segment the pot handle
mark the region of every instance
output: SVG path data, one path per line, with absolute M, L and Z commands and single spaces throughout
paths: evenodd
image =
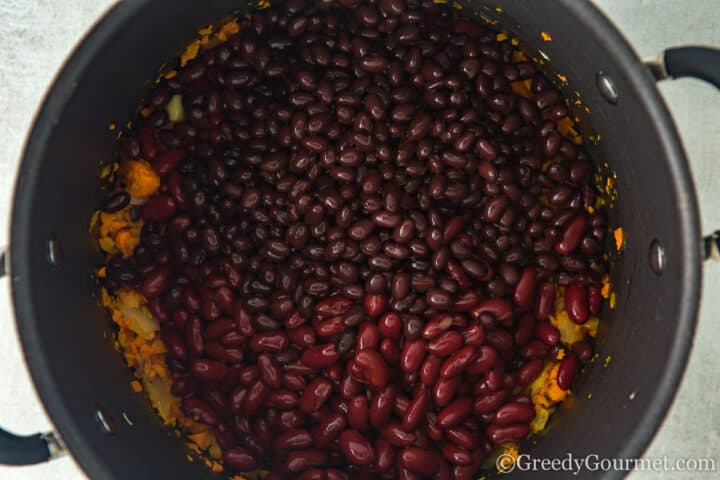
M 720 89 L 720 49 L 702 46 L 683 46 L 666 49 L 657 60 L 645 62 L 657 80 L 669 78 L 694 77 L 710 83 Z
M 0 428 L 0 465 L 28 465 L 40 463 L 58 458 L 66 452 L 65 446 L 60 438 L 55 432 L 39 433 L 27 436 L 23 436 L 17 435 Z M 0 278 L 6 276 L 8 272 L 8 265 L 6 252 L 0 249 Z
M 720 49 L 706 46 L 683 46 L 665 49 L 657 59 L 644 62 L 657 81 L 672 78 L 691 77 L 700 79 L 712 84 L 720 89 Z M 720 229 L 703 238 L 703 256 L 705 260 L 720 260 Z
M 60 439 L 54 432 L 42 433 L 26 436 L 20 436 L 9 432 L 0 428 L 0 464 L 9 465 L 28 465 L 40 463 L 58 458 L 65 453 L 65 449 Z

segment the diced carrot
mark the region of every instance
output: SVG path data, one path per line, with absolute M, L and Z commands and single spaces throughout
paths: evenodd
M 216 36 L 217 39 L 221 41 L 225 41 L 231 36 L 239 32 L 240 30 L 240 26 L 236 20 L 231 20 L 233 21 L 228 22 L 221 27 Z
M 134 248 L 140 243 L 139 235 L 135 232 L 128 229 L 125 229 L 118 232 L 115 237 L 115 242 L 118 248 L 124 257 L 128 257 L 132 255 Z
M 620 227 L 615 229 L 613 233 L 616 247 L 616 249 L 618 252 L 622 249 L 624 240 L 624 234 L 623 229 Z
M 180 62 L 183 67 L 191 60 L 196 58 L 199 52 L 200 46 L 200 40 L 195 40 L 189 44 L 182 53 L 180 57 Z
M 123 171 L 126 179 L 128 192 L 133 197 L 147 197 L 155 193 L 160 186 L 160 178 L 146 161 L 128 160 L 123 165 Z
M 527 80 L 512 82 L 511 87 L 514 93 L 523 97 L 528 98 L 530 97 L 530 93 L 532 84 L 532 79 L 527 79 Z

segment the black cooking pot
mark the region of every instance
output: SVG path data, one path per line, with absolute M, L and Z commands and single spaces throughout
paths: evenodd
M 191 479 L 216 478 L 203 467 L 186 461 L 184 447 L 151 411 L 146 399 L 130 390 L 131 373 L 102 335 L 109 325 L 91 292 L 89 273 L 98 260 L 86 227 L 98 199 L 98 161 L 109 157 L 113 143 L 104 130 L 110 120 L 130 118 L 159 66 L 192 38 L 197 27 L 239 9 L 241 13 L 252 8 L 230 0 L 125 0 L 112 9 L 84 40 L 60 73 L 37 118 L 27 144 L 16 187 L 9 263 L 18 328 L 33 380 L 62 440 L 55 434 L 19 437 L 0 431 L 0 462 L 17 464 L 44 461 L 61 451 L 63 443 L 90 477 L 99 479 L 158 478 Z M 659 77 L 693 75 L 720 84 L 720 52 L 698 48 L 668 50 L 649 70 L 605 17 L 587 1 L 572 0 L 465 2 L 464 14 L 479 13 L 522 41 L 531 55 L 551 59 L 545 67 L 568 77 L 570 92 L 577 90 L 592 113 L 582 123 L 583 130 L 600 133 L 601 141 L 588 147 L 592 156 L 617 172 L 618 201 L 611 213 L 611 223 L 625 228 L 627 242 L 624 255 L 612 266 L 612 280 L 617 289 L 617 308 L 604 312 L 598 347 L 601 359 L 612 354 L 613 361 L 604 369 L 601 361 L 589 365 L 576 388 L 574 406 L 555 415 L 535 446 L 527 446 L 534 457 L 552 458 L 593 453 L 606 458 L 640 456 L 661 423 L 680 380 L 692 341 L 700 291 L 700 264 L 703 253 L 695 195 L 686 158 L 676 130 L 654 83 Z M 583 477 L 619 478 L 623 472 L 595 473 Z M 540 32 L 548 32 L 553 41 L 544 41 Z

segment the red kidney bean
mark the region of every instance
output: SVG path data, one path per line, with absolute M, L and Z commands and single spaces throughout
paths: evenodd
M 410 445 L 415 441 L 416 437 L 414 434 L 403 429 L 399 423 L 395 422 L 390 422 L 382 428 L 380 433 L 385 440 L 395 447 L 405 447 Z
M 441 334 L 447 330 L 452 326 L 453 320 L 452 315 L 446 313 L 437 315 L 430 320 L 426 325 L 423 331 L 423 336 L 426 340 L 430 340 L 436 337 Z
M 415 447 L 409 446 L 400 451 L 398 458 L 399 465 L 417 474 L 427 477 L 432 476 L 437 470 L 439 463 L 438 455 L 433 450 L 426 450 Z
M 436 442 L 440 442 L 443 438 L 444 433 L 442 429 L 437 426 L 437 418 L 436 413 L 428 412 L 426 416 L 426 426 L 425 431 L 430 439 Z
M 572 346 L 572 350 L 577 356 L 580 361 L 584 363 L 589 362 L 593 357 L 593 350 L 591 345 L 587 341 L 581 340 L 582 341 L 575 342 Z
M 275 352 L 282 350 L 288 346 L 289 340 L 287 335 L 283 332 L 278 332 L 276 333 L 258 333 L 251 337 L 248 345 L 252 350 L 260 352 L 266 351 Z
M 366 321 L 359 325 L 356 337 L 357 349 L 362 350 L 375 350 L 378 348 L 380 341 L 380 332 L 378 327 L 374 322 Z
M 539 340 L 533 340 L 521 348 L 520 353 L 521 357 L 526 358 L 543 358 L 547 356 L 549 352 L 549 348 L 547 344 Z
M 512 315 L 512 306 L 508 301 L 500 299 L 490 299 L 484 301 L 471 311 L 473 318 L 478 319 L 484 314 L 489 314 L 493 315 L 495 319 L 504 324 Z
M 173 198 L 165 194 L 159 194 L 153 197 L 152 197 L 143 205 L 141 214 L 142 218 L 148 221 L 158 222 L 167 220 L 173 216 L 176 212 L 177 206 Z
M 443 407 L 449 404 L 456 394 L 461 383 L 460 377 L 454 377 L 450 378 L 442 378 L 435 383 L 433 391 L 433 397 L 435 405 L 439 407 Z
M 166 286 L 167 280 L 171 273 L 169 268 L 161 266 L 153 270 L 144 277 L 141 287 L 141 292 L 145 298 L 149 299 L 157 297 L 165 290 Z
M 349 480 L 348 474 L 337 469 L 331 468 L 325 470 L 326 480 Z M 270 480 L 272 479 L 266 478 L 266 480 Z M 281 478 L 277 480 L 282 480 Z
M 294 451 L 288 454 L 284 461 L 280 465 L 283 471 L 290 473 L 299 473 L 314 467 L 320 467 L 325 465 L 327 461 L 327 455 L 324 451 L 316 449 L 305 449 Z
M 448 331 L 428 343 L 426 348 L 428 352 L 437 356 L 444 357 L 448 356 L 457 351 L 464 343 L 464 339 L 462 335 L 455 331 Z
M 191 363 L 191 371 L 193 375 L 200 380 L 205 381 L 216 381 L 225 377 L 228 372 L 227 366 L 222 363 L 210 360 L 202 359 L 193 359 Z
M 476 356 L 473 364 L 468 367 L 468 373 L 475 375 L 489 371 L 499 362 L 499 356 L 496 350 L 490 346 L 486 345 L 482 345 L 477 349 Z
M 384 338 L 395 340 L 399 340 L 402 329 L 402 324 L 399 314 L 392 312 L 388 312 L 381 316 L 377 325 L 379 332 Z
M 352 398 L 350 402 L 347 417 L 349 425 L 354 429 L 363 432 L 367 430 L 369 422 L 369 405 L 367 397 L 363 395 L 359 395 Z
M 369 465 L 375 461 L 375 453 L 372 444 L 364 437 L 355 431 L 351 430 L 345 430 L 340 434 L 339 441 L 339 445 L 341 450 L 348 462 L 354 465 Z
M 261 407 L 263 403 L 267 398 L 270 393 L 270 389 L 260 380 L 258 380 L 250 386 L 244 399 L 243 408 L 243 413 L 249 417 L 253 416 Z
M 514 336 L 514 342 L 516 346 L 523 346 L 529 342 L 533 338 L 536 320 L 534 316 L 530 313 L 526 313 L 521 315 L 516 324 Z
M 475 348 L 472 346 L 466 346 L 457 351 L 446 360 L 442 366 L 440 372 L 441 377 L 446 378 L 451 378 L 458 375 L 471 363 L 475 356 Z
M 160 175 L 166 175 L 176 168 L 176 166 L 186 157 L 186 151 L 181 148 L 172 148 L 157 155 L 152 162 L 153 169 Z
M 217 422 L 217 415 L 208 403 L 200 399 L 192 397 L 183 399 L 182 404 L 183 413 L 189 417 L 207 425 L 215 425 Z
M 580 243 L 580 240 L 585 232 L 587 224 L 587 220 L 585 215 L 581 213 L 576 216 L 565 228 L 561 235 L 561 239 L 555 246 L 555 250 L 562 255 L 566 255 L 574 251 Z
M 476 451 L 473 456 L 473 462 L 469 465 L 464 466 L 458 465 L 454 466 L 452 473 L 454 480 L 473 480 L 476 476 L 480 469 L 482 465 L 482 460 L 484 459 L 484 455 L 479 455 Z
M 301 357 L 301 362 L 311 368 L 326 368 L 336 363 L 339 358 L 334 344 L 322 344 L 324 345 L 313 346 L 304 351 Z
M 262 353 L 258 356 L 257 361 L 263 382 L 271 388 L 279 388 L 283 382 L 282 372 L 279 366 L 268 353 Z
M 188 355 L 186 346 L 181 334 L 177 330 L 168 328 L 161 329 L 161 337 L 168 351 L 168 354 L 180 360 L 185 360 Z
M 290 410 L 288 411 L 283 411 L 279 413 L 277 422 L 279 430 L 284 431 L 290 430 L 302 426 L 305 421 L 305 417 L 296 410 Z
M 379 316 L 384 310 L 387 302 L 385 295 L 381 294 L 374 295 L 366 295 L 364 299 L 364 304 L 366 313 L 370 316 L 373 317 Z
M 294 344 L 301 347 L 310 347 L 315 344 L 317 339 L 314 331 L 311 327 L 307 326 L 302 326 L 300 327 L 286 330 L 288 337 L 289 341 Z
M 332 413 L 327 416 L 318 426 L 314 436 L 314 441 L 317 448 L 327 448 L 334 439 L 337 438 L 344 429 L 346 425 L 346 418 L 344 414 L 340 413 Z
M 507 396 L 506 391 L 495 391 L 493 392 L 488 392 L 477 397 L 474 402 L 473 409 L 473 413 L 476 415 L 480 415 L 493 412 L 494 411 L 503 404 Z
M 238 379 L 242 385 L 249 386 L 253 384 L 257 380 L 260 378 L 260 371 L 258 367 L 253 365 L 241 367 L 237 375 Z
M 297 311 L 293 311 L 284 321 L 284 326 L 288 329 L 295 329 L 305 324 L 307 320 L 306 318 L 300 316 L 300 315 Z
M 345 330 L 345 326 L 342 317 L 338 316 L 319 321 L 316 326 L 315 331 L 318 336 L 324 339 L 332 338 L 340 334 Z
M 271 392 L 267 399 L 267 406 L 281 410 L 287 410 L 292 409 L 299 403 L 298 394 L 292 391 L 285 389 L 278 389 Z
M 388 386 L 375 394 L 370 404 L 369 416 L 370 424 L 378 429 L 387 422 L 391 415 L 394 407 L 397 395 L 397 389 L 393 386 Z
M 325 470 L 318 468 L 311 468 L 300 474 L 297 478 L 297 480 L 326 480 L 326 474 Z
M 513 293 L 513 301 L 518 307 L 524 309 L 530 307 L 532 301 L 534 297 L 536 279 L 537 277 L 537 270 L 533 267 L 526 267 L 523 271 Z
M 399 362 L 401 353 L 396 343 L 389 339 L 386 338 L 381 341 L 380 347 L 380 352 L 387 363 L 391 365 L 397 364 Z
M 190 394 L 196 392 L 199 388 L 199 384 L 190 378 L 186 377 L 182 377 L 174 379 L 171 391 L 175 396 L 182 397 L 188 396 Z
M 540 374 L 544 367 L 545 361 L 542 359 L 537 358 L 529 361 L 522 366 L 518 371 L 517 378 L 517 382 L 521 385 L 528 385 Z
M 516 402 L 509 402 L 497 409 L 493 415 L 492 423 L 498 425 L 507 425 L 525 423 L 529 423 L 535 416 L 535 411 L 531 404 Z
M 223 452 L 223 462 L 230 467 L 241 472 L 248 472 L 256 469 L 259 465 L 258 460 L 251 453 L 244 449 L 240 448 L 231 448 L 233 449 L 228 449 Z
M 439 377 L 441 367 L 444 362 L 442 358 L 433 354 L 429 354 L 425 359 L 420 369 L 420 379 L 423 384 L 428 387 L 433 386 Z
M 535 336 L 546 344 L 550 346 L 556 345 L 560 340 L 560 333 L 558 329 L 554 326 L 547 322 L 537 322 L 535 326 Z
M 416 371 L 420 366 L 426 354 L 426 345 L 424 341 L 418 338 L 417 340 L 407 341 L 403 344 L 400 361 L 400 368 L 405 372 L 410 373 Z
M 402 428 L 407 431 L 411 431 L 417 429 L 424 418 L 427 411 L 430 407 L 431 401 L 431 394 L 429 390 L 425 388 L 420 388 L 411 401 L 402 419 Z
M 449 443 L 447 443 L 442 446 L 442 452 L 445 459 L 449 462 L 455 465 L 467 465 L 471 464 L 473 460 L 471 452 L 460 447 Z
M 568 353 L 561 362 L 558 370 L 557 381 L 559 387 L 566 390 L 569 389 L 579 369 L 579 362 L 577 356 L 573 353 Z
M 566 288 L 565 295 L 565 305 L 567 313 L 571 320 L 578 324 L 583 324 L 588 320 L 589 312 L 586 287 L 579 285 L 571 285 Z
M 445 407 L 438 413 L 437 420 L 438 426 L 441 428 L 447 428 L 458 424 L 465 420 L 472 411 L 473 409 L 473 401 L 469 398 L 463 397 L 455 400 Z
M 234 323 L 231 318 L 222 318 L 212 322 L 205 328 L 204 335 L 207 339 L 216 339 L 221 337 L 235 328 Z
M 333 387 L 332 383 L 325 379 L 321 378 L 316 378 L 309 383 L 305 389 L 300 399 L 299 408 L 301 412 L 308 413 L 318 410 L 328 399 L 333 391 Z
M 393 467 L 395 463 L 395 451 L 390 443 L 382 437 L 378 437 L 375 441 L 374 445 L 374 449 L 376 456 L 376 464 L 377 470 L 381 473 L 390 471 Z
M 255 332 L 251 322 L 251 317 L 249 312 L 244 308 L 240 302 L 237 302 L 233 314 L 233 319 L 235 322 L 239 333 L 243 335 L 248 336 L 254 335 Z
M 335 316 L 344 314 L 349 309 L 352 304 L 351 300 L 340 296 L 337 296 L 328 298 L 319 302 L 315 305 L 315 314 L 322 316 Z
M 473 433 L 469 430 L 458 427 L 451 427 L 444 430 L 445 435 L 447 439 L 464 449 L 474 451 L 477 447 L 477 441 Z
M 395 401 L 394 408 L 393 410 L 396 415 L 402 417 L 406 412 L 410 402 L 410 400 L 408 397 L 401 394 L 396 396 Z
M 510 441 L 516 442 L 525 438 L 530 432 L 530 428 L 528 424 L 519 424 L 503 426 L 492 424 L 486 428 L 486 435 L 491 442 L 498 444 Z
M 355 353 L 354 362 L 362 369 L 365 380 L 372 386 L 378 388 L 385 386 L 388 381 L 388 368 L 382 356 L 376 350 L 363 350 Z
M 535 315 L 538 320 L 547 320 L 555 311 L 555 286 L 550 282 L 543 282 L 538 289 L 536 294 L 535 309 Z
M 471 325 L 464 329 L 462 332 L 463 337 L 466 345 L 471 345 L 478 346 L 484 343 L 485 339 L 485 333 L 484 329 L 481 325 L 475 324 L 477 325 Z
M 497 391 L 504 387 L 505 377 L 502 365 L 494 369 L 486 373 L 485 378 L 485 384 L 488 389 L 492 391 Z
M 286 388 L 290 390 L 297 391 L 303 391 L 306 386 L 306 382 L 302 376 L 293 374 L 286 373 L 282 375 L 282 385 Z
M 285 452 L 292 450 L 304 449 L 310 447 L 314 441 L 309 431 L 302 429 L 290 429 L 276 436 L 272 445 L 274 451 Z

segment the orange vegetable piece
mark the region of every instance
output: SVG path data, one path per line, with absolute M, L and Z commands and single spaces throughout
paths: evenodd
M 128 160 L 123 165 L 123 169 L 127 184 L 128 191 L 132 197 L 146 197 L 150 196 L 157 191 L 160 186 L 160 178 L 148 163 L 144 161 Z

